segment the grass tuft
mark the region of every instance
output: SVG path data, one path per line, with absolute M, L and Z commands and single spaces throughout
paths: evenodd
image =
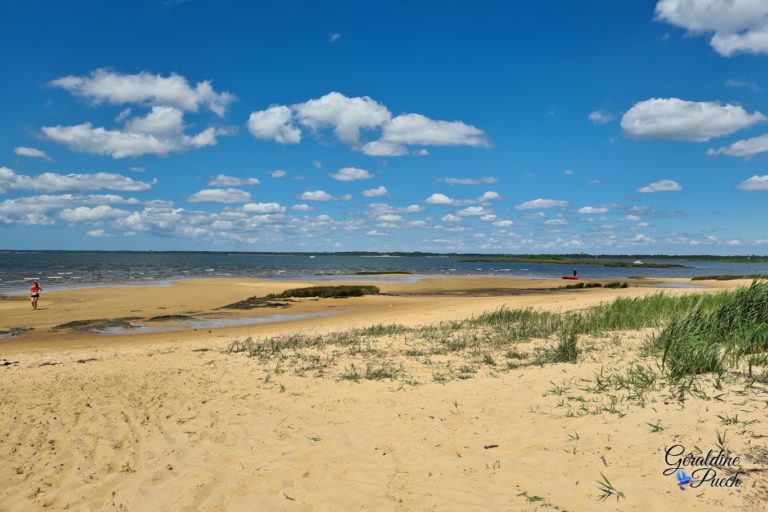
M 730 368 L 737 367 L 745 357 L 768 352 L 768 282 L 754 280 L 751 286 L 733 291 L 702 296 L 696 304 L 687 311 L 671 319 L 655 340 L 655 347 L 663 353 L 662 362 L 672 380 L 698 374 L 713 372 L 721 375 Z
M 617 502 L 621 498 L 625 497 L 624 493 L 615 488 L 615 486 L 609 481 L 605 475 L 601 472 L 600 474 L 603 479 L 596 482 L 601 494 L 598 499 L 602 501 L 606 499 L 611 496 L 616 496 Z

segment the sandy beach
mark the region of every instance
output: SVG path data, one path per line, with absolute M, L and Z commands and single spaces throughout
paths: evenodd
M 210 1 L 196 0 L 70 1 L 0 1 L 0 512 L 78 511 L 171 512 L 768 512 L 768 122 L 768 0 L 538 1 Z
M 768 436 L 765 383 L 701 376 L 699 393 L 678 401 L 664 385 L 649 391 L 640 403 L 620 386 L 607 393 L 593 389 L 596 377 L 659 364 L 642 349 L 653 330 L 624 331 L 584 338 L 584 349 L 576 363 L 512 364 L 551 342 L 535 339 L 507 348 L 442 352 L 429 349 L 462 331 L 419 330 L 505 308 L 563 312 L 582 310 L 621 297 L 641 297 L 661 291 L 671 295 L 706 293 L 750 284 L 746 281 L 696 282 L 706 288 L 667 287 L 691 284 L 687 279 L 631 282 L 629 288 L 563 290 L 561 281 L 473 277 L 425 278 L 413 283 L 375 283 L 381 294 L 339 299 L 297 299 L 282 306 L 243 310 L 219 308 L 248 298 L 321 283 L 218 279 L 181 281 L 160 287 L 89 288 L 43 293 L 38 311 L 31 311 L 26 296 L 0 300 L 0 331 L 23 333 L 0 338 L 0 460 L 0 510 L 570 510 L 762 510 L 768 497 Z M 716 446 L 716 432 L 726 432 L 730 452 L 741 457 L 741 486 L 679 489 L 674 476 L 665 475 L 665 448 L 677 444 L 707 452 Z M 122 319 L 155 330 L 111 334 L 63 326 L 74 321 Z M 303 344 L 266 353 L 232 343 L 302 334 Z M 603 496 L 598 482 L 606 478 L 619 494 Z M 190 330 L 190 318 L 212 322 Z M 282 321 L 248 325 L 241 322 L 275 319 Z

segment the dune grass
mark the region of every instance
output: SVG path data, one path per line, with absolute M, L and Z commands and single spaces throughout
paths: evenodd
M 650 328 L 657 329 L 649 344 L 650 354 L 658 357 L 663 371 L 672 382 L 706 373 L 722 374 L 743 367 L 751 377 L 753 369 L 760 369 L 762 378 L 768 376 L 768 282 L 755 280 L 750 287 L 716 293 L 671 295 L 660 292 L 644 297 L 622 297 L 582 311 L 558 313 L 528 309 L 501 309 L 462 321 L 439 322 L 428 326 L 411 328 L 396 324 L 382 324 L 323 335 L 291 335 L 231 342 L 228 352 L 243 352 L 252 357 L 268 358 L 283 355 L 284 351 L 321 350 L 330 346 L 341 347 L 351 355 L 383 356 L 379 349 L 380 340 L 397 338 L 405 343 L 405 347 L 394 352 L 432 365 L 431 356 L 452 357 L 454 362 L 495 367 L 504 354 L 513 354 L 515 360 L 507 368 L 515 368 L 525 364 L 575 363 L 583 351 L 579 341 L 582 336 L 603 337 L 609 332 L 632 331 Z M 621 384 L 640 389 L 635 377 L 646 379 L 646 372 L 621 379 Z M 537 345 L 532 354 L 519 351 L 515 344 L 532 341 Z M 437 373 L 458 378 L 474 373 L 445 367 L 447 371 Z M 371 378 L 376 372 L 361 372 L 362 378 Z M 347 372 L 348 380 L 356 372 Z
M 570 332 L 561 332 L 559 335 L 559 342 L 553 347 L 542 350 L 534 361 L 534 364 L 555 363 L 567 362 L 574 363 L 577 361 L 580 350 L 578 347 L 578 335 L 572 331 Z
M 663 353 L 662 362 L 672 378 L 679 378 L 702 373 L 714 372 L 720 374 L 731 368 L 737 368 L 746 358 L 751 371 L 753 365 L 766 366 L 768 347 L 768 281 L 754 281 L 749 287 L 714 295 L 710 301 L 701 300 L 686 311 L 670 320 L 655 340 L 655 347 Z
M 672 296 L 659 292 L 649 296 L 636 298 L 626 297 L 618 297 L 614 301 L 602 304 L 580 312 L 570 312 L 560 314 L 530 309 L 514 310 L 503 308 L 467 321 L 467 325 L 484 326 L 503 334 L 508 341 L 517 341 L 535 338 L 546 338 L 561 333 L 599 335 L 609 331 L 634 330 L 660 326 L 672 318 L 680 315 L 694 307 L 699 301 L 708 306 L 716 299 L 711 295 L 695 295 Z

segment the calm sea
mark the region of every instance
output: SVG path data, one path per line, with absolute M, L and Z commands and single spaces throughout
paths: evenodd
M 282 279 L 400 281 L 415 280 L 413 276 L 359 276 L 356 272 L 402 271 L 417 274 L 450 275 L 486 275 L 537 278 L 551 278 L 571 273 L 574 267 L 570 265 L 500 262 L 464 262 L 462 256 L 373 256 L 321 254 L 263 254 L 216 252 L 85 252 L 53 251 L 0 251 L 0 294 L 13 294 L 25 292 L 31 279 L 37 279 L 46 290 L 80 287 L 166 284 L 172 280 L 207 277 L 275 278 Z M 689 277 L 705 274 L 723 274 L 768 273 L 768 263 L 743 263 L 683 260 L 674 260 L 691 268 L 626 268 L 581 265 L 577 267 L 580 276 L 587 278 L 620 278 L 632 275 L 651 277 Z

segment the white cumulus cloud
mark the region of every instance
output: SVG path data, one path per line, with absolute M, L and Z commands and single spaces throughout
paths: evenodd
M 404 220 L 401 216 L 394 214 L 383 214 L 376 217 L 378 221 L 390 223 L 401 222 Z
M 219 174 L 210 179 L 208 183 L 209 186 L 224 187 L 252 186 L 260 184 L 260 181 L 256 178 L 239 178 L 221 174 Z
M 439 182 L 443 182 L 452 185 L 466 185 L 489 184 L 494 184 L 498 182 L 497 178 L 489 176 L 490 177 L 470 178 L 459 178 L 449 177 L 438 179 Z
M 104 69 L 97 69 L 87 76 L 67 76 L 50 81 L 49 85 L 65 89 L 74 95 L 85 98 L 97 104 L 104 102 L 115 104 L 131 104 L 172 106 L 182 110 L 196 112 L 200 106 L 205 106 L 218 115 L 223 115 L 227 107 L 235 98 L 230 92 L 215 93 L 210 81 L 198 82 L 193 88 L 185 77 L 175 74 L 166 76 L 145 72 L 134 74 L 122 74 Z
M 709 44 L 721 55 L 727 57 L 737 53 L 768 53 L 768 3 L 763 0 L 660 0 L 656 6 L 656 14 L 658 19 L 685 29 L 692 35 L 713 33 Z
M 549 199 L 545 199 L 539 198 L 522 203 L 517 205 L 516 209 L 520 210 L 539 209 L 545 209 L 559 207 L 564 207 L 568 205 L 568 201 Z
M 293 115 L 290 108 L 285 106 L 273 106 L 265 110 L 251 112 L 248 122 L 248 127 L 251 134 L 257 139 L 272 140 L 281 144 L 293 144 L 301 142 L 301 131 L 293 124 L 292 117 Z
M 601 110 L 595 110 L 589 114 L 588 119 L 594 124 L 605 124 L 610 122 L 615 119 L 615 115 L 605 111 Z
M 768 190 L 768 175 L 759 176 L 755 175 L 741 183 L 736 187 L 742 190 L 749 191 L 757 191 Z
M 251 194 L 239 189 L 228 188 L 224 189 L 206 189 L 198 191 L 187 198 L 188 202 L 196 203 L 207 202 L 227 204 L 246 203 L 251 200 Z
M 434 193 L 425 200 L 426 204 L 447 205 L 451 205 L 456 201 L 447 196 L 443 194 L 439 193 Z
M 481 216 L 486 215 L 490 212 L 481 206 L 476 207 L 468 207 L 458 211 L 457 215 L 462 217 L 477 216 Z
M 43 133 L 48 139 L 64 145 L 74 151 L 111 156 L 116 159 L 150 154 L 165 156 L 172 152 L 178 152 L 217 144 L 217 130 L 213 127 L 207 128 L 195 135 L 183 134 L 182 112 L 172 107 L 163 107 L 157 106 L 144 117 L 136 117 L 128 120 L 124 129 L 108 129 L 101 127 L 95 127 L 89 122 L 71 126 L 47 126 L 42 128 Z
M 501 195 L 494 191 L 486 191 L 483 195 L 478 198 L 478 202 L 482 202 L 501 200 Z
M 369 179 L 373 177 L 367 170 L 353 167 L 346 167 L 340 169 L 336 172 L 329 175 L 335 180 L 348 182 L 358 180 Z
M 310 100 L 293 106 L 299 123 L 313 130 L 317 130 L 324 127 L 331 127 L 340 141 L 350 145 L 358 145 L 361 129 L 371 129 L 379 127 L 390 119 L 391 115 L 387 108 L 369 97 L 347 97 L 337 92 L 331 92 L 319 98 Z
M 484 131 L 460 121 L 443 121 L 430 119 L 420 114 L 405 114 L 396 117 L 384 126 L 381 140 L 388 143 L 415 145 L 455 145 L 488 146 Z
M 712 149 L 708 150 L 707 154 L 711 155 L 722 154 L 735 157 L 751 158 L 753 156 L 761 153 L 768 152 L 768 134 L 737 141 L 726 147 L 722 147 L 716 150 Z
M 624 132 L 632 137 L 676 140 L 692 142 L 703 142 L 715 137 L 727 135 L 767 119 L 761 112 L 749 113 L 741 106 L 711 102 L 696 102 L 683 100 L 676 98 L 653 98 L 636 104 L 622 116 L 621 125 Z
M 252 112 L 249 121 L 249 129 L 256 138 L 274 140 L 281 143 L 299 143 L 302 135 L 301 127 L 316 133 L 323 129 L 331 129 L 339 141 L 370 156 L 399 156 L 407 154 L 422 155 L 429 153 L 424 147 L 411 152 L 407 146 L 451 146 L 455 145 L 488 146 L 488 142 L 484 131 L 460 121 L 447 121 L 431 119 L 421 114 L 411 113 L 393 117 L 387 107 L 367 96 L 349 97 L 335 91 L 318 98 L 291 105 L 274 105 L 265 110 Z M 366 141 L 361 139 L 363 132 L 378 133 L 378 139 Z
M 116 236 L 107 232 L 103 229 L 97 229 L 95 230 L 90 230 L 86 232 L 86 236 L 98 238 L 112 237 Z
M 683 189 L 680 184 L 673 180 L 663 179 L 645 186 L 638 189 L 639 192 L 644 193 L 666 192 L 671 191 L 678 191 Z
M 131 178 L 117 174 L 103 172 L 91 173 L 74 173 L 66 175 L 48 172 L 33 176 L 19 174 L 7 167 L 0 167 L 0 189 L 13 189 L 32 190 L 44 192 L 83 191 L 98 190 L 102 189 L 128 192 L 147 191 L 156 181 L 149 183 L 135 180 Z
M 385 186 L 380 186 L 375 188 L 362 191 L 362 195 L 366 197 L 380 197 L 388 195 L 389 192 Z
M 401 156 L 409 153 L 405 146 L 388 142 L 380 141 L 372 141 L 363 145 L 361 150 L 365 154 L 371 156 L 391 157 L 396 156 Z
M 317 190 L 313 191 L 307 191 L 302 194 L 299 198 L 303 200 L 316 201 L 329 201 L 333 199 L 333 196 L 322 190 Z
M 83 206 L 70 209 L 65 209 L 61 211 L 60 216 L 63 220 L 70 222 L 97 222 L 107 220 L 112 220 L 130 215 L 128 211 L 113 208 L 106 205 L 101 205 L 91 208 Z
M 23 156 L 37 158 L 42 158 L 46 160 L 52 160 L 45 152 L 39 149 L 29 147 L 19 146 L 14 149 L 14 153 L 18 155 Z
M 601 207 L 586 206 L 579 209 L 577 213 L 584 214 L 603 214 L 608 212 L 609 208 Z
M 268 203 L 249 203 L 242 206 L 241 211 L 248 213 L 258 213 L 262 214 L 269 213 L 282 213 L 286 211 L 286 208 L 275 202 Z

